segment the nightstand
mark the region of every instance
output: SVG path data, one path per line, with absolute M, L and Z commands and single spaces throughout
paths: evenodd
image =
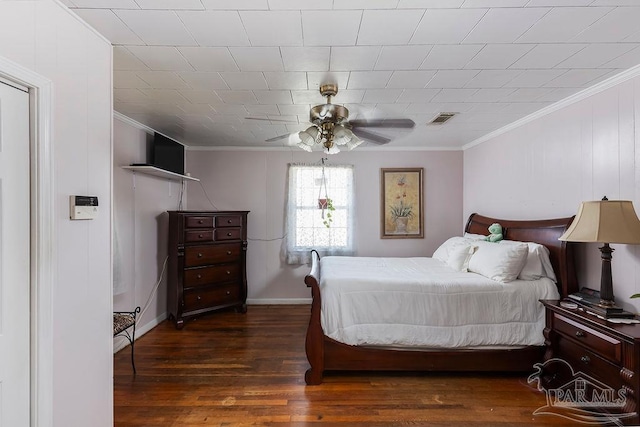
M 624 408 L 608 409 L 612 413 L 634 413 L 633 417 L 623 420 L 627 424 L 638 424 L 640 420 L 638 413 L 640 390 L 640 324 L 616 324 L 587 313 L 581 310 L 562 307 L 558 300 L 547 300 L 542 302 L 546 310 L 546 326 L 544 332 L 546 350 L 545 361 L 554 358 L 567 361 L 573 371 L 564 369 L 552 368 L 553 364 L 546 364 L 551 369 L 544 374 L 546 390 L 556 389 L 578 377 L 581 372 L 586 379 L 588 396 L 592 396 L 592 389 L 602 385 L 607 386 L 615 391 L 624 390 L 627 398 Z

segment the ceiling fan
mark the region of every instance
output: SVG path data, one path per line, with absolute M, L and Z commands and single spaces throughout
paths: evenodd
M 363 129 L 366 128 L 399 128 L 410 129 L 416 125 L 411 119 L 380 119 L 368 120 L 362 119 L 349 121 L 349 112 L 347 108 L 340 105 L 332 104 L 331 100 L 338 92 L 337 84 L 330 83 L 321 85 L 319 89 L 321 95 L 327 99 L 326 103 L 312 107 L 310 111 L 310 121 L 312 125 L 305 130 L 297 133 L 281 135 L 265 141 L 270 142 L 290 138 L 296 140 L 296 145 L 303 150 L 311 152 L 314 146 L 321 145 L 326 154 L 334 154 L 340 151 L 340 147 L 345 147 L 350 150 L 358 146 L 364 141 L 376 144 L 387 144 L 391 139 Z

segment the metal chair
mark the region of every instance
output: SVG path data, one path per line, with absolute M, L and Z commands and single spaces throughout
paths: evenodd
M 134 311 L 128 312 L 113 312 L 113 336 L 123 336 L 129 340 L 131 348 L 131 360 L 134 376 L 136 373 L 134 358 L 134 345 L 135 341 L 136 319 L 137 315 L 141 310 L 139 306 Z

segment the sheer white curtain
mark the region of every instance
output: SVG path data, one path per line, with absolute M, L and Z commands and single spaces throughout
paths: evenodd
M 354 240 L 353 236 L 355 212 L 354 207 L 354 178 L 352 165 L 324 165 L 324 183 L 326 183 L 326 192 L 323 182 L 323 165 L 289 164 L 288 175 L 286 222 L 287 235 L 286 240 L 285 257 L 287 264 L 302 264 L 310 262 L 310 249 L 316 249 L 320 255 L 354 255 Z M 332 200 L 334 211 L 320 209 L 318 199 L 326 197 Z M 328 228 L 325 224 L 330 212 L 331 220 Z

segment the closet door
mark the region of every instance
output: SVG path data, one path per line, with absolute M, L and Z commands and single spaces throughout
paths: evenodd
M 30 208 L 29 121 L 29 97 L 28 93 L 0 81 L 0 427 L 29 426 L 30 422 Z

